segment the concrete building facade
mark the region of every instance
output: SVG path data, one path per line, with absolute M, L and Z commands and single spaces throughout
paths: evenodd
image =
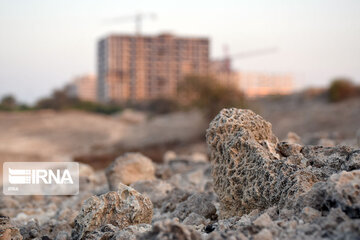
M 75 78 L 72 82 L 65 86 L 65 88 L 67 95 L 71 97 L 75 97 L 81 100 L 86 101 L 96 102 L 97 100 L 97 80 L 95 75 L 92 75 L 88 74 L 90 75 L 86 75 L 80 76 Z
M 206 38 L 192 38 L 180 37 L 169 34 L 163 34 L 155 36 L 113 35 L 108 36 L 100 40 L 98 44 L 98 96 L 99 100 L 104 102 L 113 101 L 117 102 L 133 100 L 138 101 L 157 98 L 167 98 L 176 97 L 178 84 L 187 74 L 196 74 L 203 75 L 208 74 L 209 66 L 209 40 Z
M 218 80 L 226 85 L 231 85 L 229 86 L 235 87 L 242 91 L 246 96 L 250 98 L 259 97 L 270 95 L 284 95 L 291 94 L 294 90 L 294 83 L 293 76 L 289 74 L 275 73 L 262 72 L 248 71 L 236 71 L 231 68 L 231 64 L 230 60 L 226 59 L 219 60 L 215 60 L 211 61 L 211 66 L 210 70 L 212 76 Z
M 288 74 L 270 73 L 252 72 L 248 72 L 242 71 L 244 72 L 237 72 L 238 80 L 238 86 L 245 94 L 249 98 L 266 96 L 269 95 L 286 95 L 291 94 L 294 90 L 294 83 L 292 75 Z

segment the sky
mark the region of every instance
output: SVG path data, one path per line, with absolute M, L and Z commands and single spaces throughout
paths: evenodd
M 360 0 L 354 0 L 247 0 L 184 0 L 178 1 L 170 0 L 17 0 L 0 0 L 0 95 L 13 94 L 18 100 L 29 103 L 50 94 L 53 89 L 61 87 L 75 77 L 83 74 L 96 73 L 96 43 L 102 37 L 112 33 L 135 33 L 135 26 L 133 22 L 115 22 L 111 20 L 117 17 L 130 16 L 140 12 L 156 14 L 156 19 L 144 19 L 142 26 L 142 34 L 155 34 L 169 32 L 179 35 L 210 37 L 212 58 L 224 57 L 223 45 L 228 45 L 229 53 L 233 54 L 271 47 L 276 47 L 278 52 L 249 58 L 236 59 L 233 64 L 236 70 L 288 74 L 294 75 L 296 87 L 300 89 L 311 86 L 319 87 L 326 86 L 335 77 L 347 77 L 360 84 Z

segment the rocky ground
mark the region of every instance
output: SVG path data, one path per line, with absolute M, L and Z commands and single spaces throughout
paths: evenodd
M 293 133 L 288 134 L 284 141 L 279 141 L 273 132 L 271 124 L 258 115 L 248 110 L 228 109 L 222 111 L 210 124 L 206 134 L 209 157 L 203 153 L 179 154 L 169 151 L 164 154 L 162 163 L 156 163 L 139 153 L 126 153 L 115 159 L 105 170 L 95 171 L 90 165 L 80 164 L 80 194 L 73 196 L 1 196 L 0 207 L 0 239 L 174 239 L 256 239 L 360 239 L 360 150 L 347 146 L 325 146 L 303 145 L 303 140 Z

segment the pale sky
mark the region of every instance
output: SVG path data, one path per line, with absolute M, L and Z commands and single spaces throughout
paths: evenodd
M 143 34 L 155 34 L 166 32 L 182 35 L 208 36 L 211 40 L 211 56 L 220 58 L 223 54 L 223 45 L 228 44 L 230 55 L 250 50 L 276 46 L 280 50 L 272 54 L 237 60 L 234 64 L 236 69 L 246 71 L 259 71 L 273 73 L 289 73 L 294 75 L 298 88 L 313 86 L 326 86 L 333 77 L 343 76 L 348 77 L 360 84 L 360 0 L 231 0 L 183 0 L 179 1 L 171 0 L 0 0 L 0 96 L 11 93 L 22 101 L 31 102 L 50 93 L 52 89 L 63 85 L 75 76 L 88 73 L 96 73 L 96 43 L 99 38 L 110 33 L 132 33 L 136 30 L 132 22 L 109 24 L 110 18 L 132 15 L 138 12 L 157 13 L 157 20 L 143 20 Z

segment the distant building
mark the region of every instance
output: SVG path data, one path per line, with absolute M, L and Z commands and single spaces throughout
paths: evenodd
M 76 78 L 70 83 L 65 87 L 66 93 L 67 91 L 68 96 L 75 97 L 81 100 L 85 101 L 89 101 L 96 102 L 97 100 L 97 86 L 96 77 L 93 75 L 85 75 Z
M 177 93 L 177 87 L 179 82 L 188 74 L 198 74 L 203 75 L 208 73 L 209 65 L 209 40 L 206 38 L 189 38 L 176 36 L 168 34 L 163 34 L 156 36 L 111 35 L 100 40 L 98 44 L 98 96 L 101 101 L 116 101 L 143 100 L 164 97 L 175 97 Z
M 287 74 L 271 73 L 253 72 L 243 71 L 239 72 L 231 69 L 231 63 L 226 59 L 220 60 L 215 60 L 211 62 L 211 67 L 210 71 L 213 76 L 222 83 L 236 87 L 243 91 L 246 96 L 251 98 L 254 97 L 259 97 L 269 95 L 283 95 L 290 94 L 294 91 L 293 78 L 291 75 Z
M 226 59 L 222 59 L 220 60 L 212 60 L 210 64 L 210 74 L 216 79 L 222 83 L 229 85 L 238 86 L 239 82 L 239 77 L 238 72 L 232 70 L 230 64 L 230 60 Z
M 250 97 L 259 97 L 269 95 L 285 95 L 290 94 L 294 91 L 293 78 L 291 75 L 287 74 L 270 73 L 248 72 L 238 72 L 238 87 L 244 92 L 246 96 Z

